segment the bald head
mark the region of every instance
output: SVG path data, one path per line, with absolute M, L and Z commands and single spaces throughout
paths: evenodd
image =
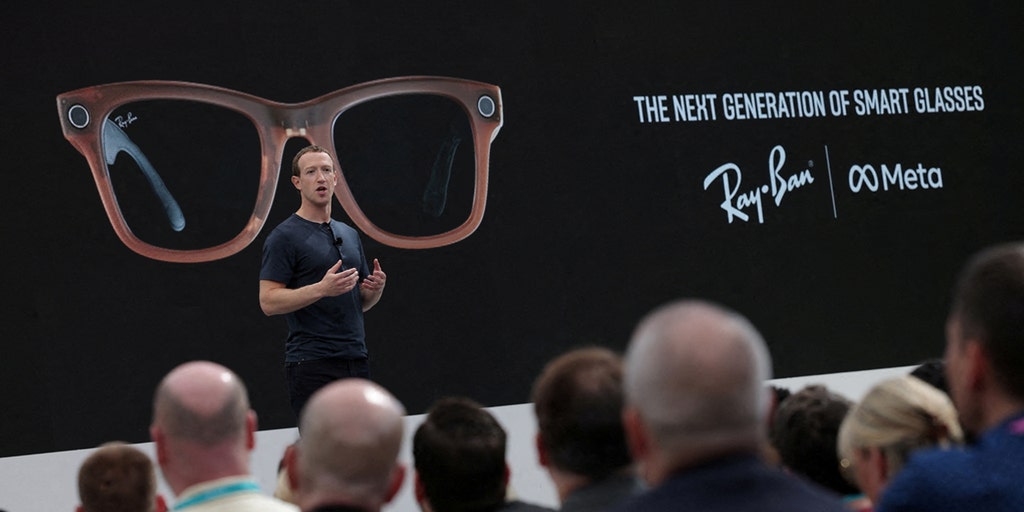
M 765 379 L 770 378 L 770 358 L 761 336 L 751 324 L 739 314 L 709 303 L 697 301 L 683 301 L 666 305 L 652 312 L 640 322 L 632 338 L 626 356 L 625 390 L 627 406 L 635 410 L 646 426 L 656 447 L 671 456 L 673 452 L 691 450 L 694 446 L 727 448 L 755 445 L 760 439 L 766 405 Z
M 404 407 L 385 389 L 369 381 L 354 378 L 337 381 L 319 390 L 306 405 L 301 420 L 302 436 L 297 446 L 297 490 L 298 498 L 304 509 L 319 505 L 343 504 L 376 508 L 392 498 L 396 474 L 400 485 L 401 473 L 397 460 L 402 440 Z
M 196 361 L 183 364 L 171 371 L 158 386 L 154 402 L 154 425 L 160 427 L 165 435 L 173 438 L 190 441 L 203 445 L 214 445 L 228 440 L 241 438 L 245 433 L 249 402 L 244 384 L 232 371 L 220 365 L 205 361 Z

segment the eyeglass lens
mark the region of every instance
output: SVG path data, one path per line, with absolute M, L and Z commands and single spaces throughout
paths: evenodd
M 440 234 L 454 229 L 467 220 L 471 212 L 475 182 L 475 161 L 474 142 L 467 114 L 459 103 L 442 96 L 419 94 L 411 94 L 381 98 L 354 106 L 340 115 L 334 125 L 334 142 L 340 167 L 358 205 L 368 219 L 384 231 L 405 236 L 426 236 Z
M 253 211 L 259 187 L 261 150 L 258 132 L 250 120 L 240 113 L 214 105 L 189 101 L 160 99 L 128 103 L 114 110 L 104 122 L 102 140 L 112 187 L 122 214 L 131 230 L 140 240 L 155 246 L 181 250 L 201 249 L 227 242 L 241 232 Z

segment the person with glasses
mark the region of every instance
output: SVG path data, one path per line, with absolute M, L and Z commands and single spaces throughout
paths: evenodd
M 285 353 L 285 368 L 291 406 L 297 418 L 310 395 L 334 380 L 349 377 L 369 378 L 368 352 L 366 347 L 363 314 L 380 300 L 387 278 L 378 260 L 374 259 L 372 271 L 368 266 L 357 230 L 331 218 L 332 199 L 339 176 L 334 157 L 324 147 L 313 145 L 300 150 L 292 162 L 292 182 L 300 194 L 300 208 L 272 231 L 264 243 L 259 296 L 261 308 L 266 315 L 286 315 L 289 330 Z

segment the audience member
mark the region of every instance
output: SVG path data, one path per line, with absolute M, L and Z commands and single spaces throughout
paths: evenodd
M 838 499 L 806 482 L 766 466 L 759 455 L 766 438 L 769 392 L 765 384 L 770 375 L 771 359 L 758 331 L 739 314 L 705 302 L 685 301 L 662 306 L 643 319 L 631 339 L 626 357 L 624 422 L 630 447 L 640 472 L 652 489 L 626 503 L 622 510 L 651 512 L 687 509 L 708 511 L 821 512 L 845 510 Z
M 939 358 L 934 358 L 926 361 L 914 368 L 909 374 L 935 387 L 948 395 L 949 391 L 948 383 L 945 372 L 945 363 L 943 359 Z
M 977 443 L 971 449 L 927 451 L 915 455 L 891 481 L 881 496 L 879 511 L 925 511 L 932 512 L 974 510 L 995 512 L 1024 510 L 1024 420 L 1024 244 L 1016 243 L 988 248 L 973 256 L 962 272 L 954 289 L 953 301 L 947 323 L 945 361 L 949 388 L 963 428 L 977 435 Z
M 256 415 L 250 408 L 246 389 L 238 376 L 225 367 L 207 361 L 195 361 L 180 365 L 169 373 L 158 386 L 154 402 L 153 421 L 150 431 L 163 477 L 178 499 L 174 509 L 191 512 L 216 511 L 220 512 L 249 511 L 293 512 L 297 510 L 294 506 L 262 494 L 258 484 L 249 474 L 250 453 L 255 444 Z
M 77 508 L 77 512 L 165 512 L 167 508 L 163 498 L 157 492 L 156 476 L 153 464 L 149 457 L 139 450 L 127 444 L 119 442 L 110 442 L 99 447 L 83 461 L 78 473 L 78 491 L 81 504 Z
M 296 503 L 290 481 L 287 461 L 292 456 L 291 452 L 295 450 L 295 443 L 287 445 L 278 465 L 276 482 L 273 494 L 274 497 L 289 503 Z
M 889 480 L 901 470 L 913 451 L 937 445 L 947 447 L 961 442 L 962 434 L 953 405 L 945 394 L 915 377 L 908 375 L 885 380 L 873 386 L 846 416 L 839 431 L 838 450 L 846 475 L 856 482 L 872 503 L 876 503 Z
M 787 388 L 775 385 L 768 385 L 770 391 L 769 398 L 769 406 L 766 415 L 768 434 L 769 440 L 771 439 L 774 423 L 775 413 L 782 402 L 791 395 L 791 391 Z M 776 449 L 771 442 L 762 443 L 761 456 L 767 464 L 774 467 L 782 467 L 781 457 Z
M 540 464 L 546 468 L 556 488 L 563 512 L 581 512 L 609 510 L 640 489 L 632 465 L 622 425 L 621 413 L 623 402 L 621 358 L 610 350 L 599 348 L 589 348 L 571 351 L 551 361 L 545 368 L 534 384 L 532 399 L 538 423 L 537 448 Z
M 787 397 L 776 410 L 771 431 L 771 443 L 779 453 L 782 465 L 789 471 L 843 496 L 849 501 L 859 501 L 861 492 L 847 480 L 840 471 L 839 458 L 837 454 L 837 440 L 839 428 L 851 405 L 850 401 L 820 385 L 810 385 Z M 863 508 L 862 504 L 858 504 L 855 508 Z
M 357 377 L 333 382 L 317 391 L 304 408 L 301 419 L 302 438 L 286 453 L 288 460 L 286 464 L 294 498 L 304 512 L 377 512 L 399 492 L 405 473 L 405 467 L 398 460 L 403 434 L 405 409 L 394 396 L 377 384 Z
M 509 473 L 506 461 L 506 433 L 494 417 L 477 403 L 465 398 L 446 398 L 438 401 L 431 407 L 424 421 L 415 432 L 413 440 L 413 455 L 416 472 L 415 485 L 415 496 L 423 512 L 522 512 L 551 510 L 546 508 L 517 501 L 506 501 Z

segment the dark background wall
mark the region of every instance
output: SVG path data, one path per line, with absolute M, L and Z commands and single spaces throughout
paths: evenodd
M 985 244 L 1021 238 L 1021 66 L 1020 7 L 1014 2 L 901 2 L 897 6 L 856 2 L 700 2 L 567 3 L 268 1 L 243 2 L 6 2 L 0 7 L 2 75 L 0 138 L 3 155 L 3 348 L 0 352 L 0 456 L 90 447 L 107 440 L 146 441 L 152 389 L 169 368 L 191 359 L 212 359 L 233 368 L 247 381 L 263 429 L 292 426 L 281 371 L 285 320 L 262 315 L 257 300 L 260 249 L 269 230 L 298 207 L 298 197 L 283 179 L 266 226 L 250 247 L 226 259 L 200 264 L 171 264 L 131 253 L 116 237 L 104 213 L 86 160 L 63 138 L 53 104 L 57 94 L 87 86 L 128 80 L 163 79 L 217 85 L 284 102 L 300 102 L 359 82 L 403 75 L 451 75 L 501 86 L 506 123 L 492 146 L 487 214 L 476 233 L 455 245 L 427 250 L 397 250 L 364 237 L 366 254 L 380 259 L 390 278 L 385 297 L 366 317 L 373 374 L 416 414 L 442 395 L 463 394 L 492 406 L 528 401 L 530 383 L 546 360 L 574 346 L 594 343 L 622 350 L 638 317 L 660 303 L 682 296 L 708 297 L 746 313 L 767 337 L 779 377 L 912 364 L 940 354 L 949 285 L 965 257 Z M 805 118 L 725 120 L 720 97 L 733 93 L 863 90 L 898 88 L 933 90 L 949 86 L 977 86 L 985 106 L 970 112 L 927 112 L 934 103 L 892 114 L 839 115 Z M 728 220 L 722 179 L 704 182 L 715 169 L 732 162 L 731 186 L 744 193 L 770 184 L 771 173 L 812 177 L 776 203 L 763 193 L 763 221 Z M 718 111 L 714 121 L 642 122 L 634 96 L 669 96 L 683 94 L 716 94 Z M 941 189 L 852 191 L 851 167 L 940 169 Z M 774 147 L 785 150 L 785 164 L 770 167 Z M 286 162 L 303 143 L 291 142 Z

